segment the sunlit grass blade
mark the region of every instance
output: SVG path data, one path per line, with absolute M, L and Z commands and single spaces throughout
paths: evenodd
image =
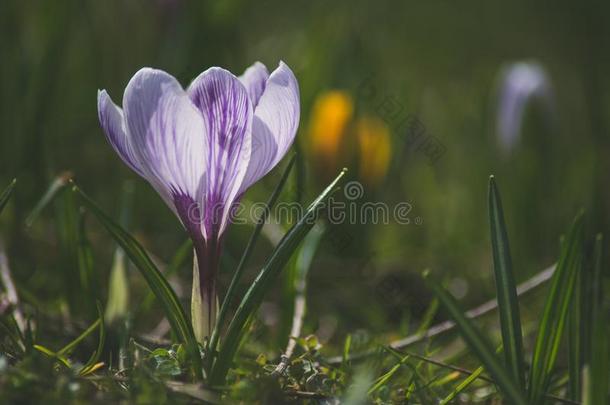
M 474 372 L 455 387 L 453 391 L 442 400 L 440 401 L 439 405 L 446 405 L 451 403 L 457 396 L 471 385 L 484 371 L 484 367 L 480 365 Z
M 68 185 L 73 173 L 68 172 L 64 172 L 57 176 L 50 185 L 45 193 L 28 216 L 25 222 L 28 227 L 32 225 L 37 218 L 47 205 L 49 205 L 59 193 L 61 191 Z
M 218 358 L 213 366 L 211 374 L 211 383 L 218 386 L 224 382 L 228 371 L 238 348 L 239 343 L 244 332 L 244 326 L 249 318 L 258 308 L 265 294 L 269 289 L 303 239 L 313 226 L 320 210 L 328 199 L 342 182 L 346 173 L 345 168 L 337 177 L 319 196 L 308 208 L 306 212 L 292 228 L 287 232 L 273 252 L 246 293 L 229 325 L 225 339 L 221 346 Z
M 264 225 L 269 215 L 272 208 L 275 204 L 281 193 L 288 178 L 296 159 L 296 155 L 293 155 L 286 167 L 275 189 L 267 202 L 265 210 L 261 214 L 246 246 L 239 263 L 234 273 L 229 286 L 223 300 L 217 317 L 216 324 L 212 333 L 209 346 L 210 353 L 215 353 L 217 348 L 220 331 L 225 321 L 232 299 L 236 293 L 236 290 L 243 273 Z M 214 356 L 209 357 L 213 360 Z
M 402 366 L 410 357 L 408 354 L 405 356 L 387 372 L 378 378 L 367 392 L 368 396 L 372 394 L 388 383 L 388 382 L 393 376 Z
M 128 313 L 129 303 L 129 287 L 127 271 L 127 263 L 124 251 L 121 247 L 117 245 L 113 257 L 113 263 L 111 268 L 105 316 L 105 322 L 112 324 L 118 321 L 125 319 Z M 124 182 L 121 198 L 120 224 L 124 229 L 128 230 L 130 226 L 134 193 L 134 187 L 131 181 Z M 149 292 L 150 296 L 153 293 Z
M 196 375 L 200 376 L 201 371 L 199 351 L 192 328 L 175 292 L 165 278 L 157 268 L 144 249 L 130 234 L 112 220 L 81 190 L 76 185 L 72 188 L 78 194 L 88 210 L 93 214 L 121 247 L 145 279 L 162 306 L 173 331 L 181 342 L 185 343 L 190 353 Z
M 610 363 L 609 359 L 610 351 L 610 343 L 608 339 L 608 326 L 610 323 L 610 309 L 604 302 L 603 279 L 602 272 L 603 242 L 603 238 L 600 233 L 596 238 L 594 252 L 594 260 L 592 276 L 590 279 L 592 295 L 588 298 L 592 301 L 591 310 L 591 320 L 592 330 L 590 336 L 590 350 L 587 363 L 584 368 L 583 388 L 582 393 L 582 401 L 583 405 L 594 405 L 607 403 L 608 395 L 608 386 L 610 374 Z
M 489 183 L 488 204 L 492 250 L 493 254 L 493 264 L 503 345 L 506 367 L 510 369 L 514 379 L 524 391 L 525 388 L 525 375 L 523 359 L 523 349 L 521 323 L 518 298 L 513 274 L 511 257 L 508 238 L 500 195 L 494 177 L 490 176 Z
M 99 327 L 101 323 L 101 319 L 98 319 L 92 324 L 76 338 L 61 349 L 56 354 L 63 355 L 67 355 L 87 337 L 95 331 Z
M 104 347 L 105 342 L 106 332 L 104 321 L 103 310 L 101 304 L 97 301 L 97 306 L 99 325 L 99 335 L 98 346 L 89 359 L 79 372 L 80 375 L 84 375 L 88 374 L 96 369 Z
M 127 265 L 124 251 L 119 246 L 115 251 L 110 276 L 107 306 L 106 304 L 105 321 L 112 325 L 114 322 L 125 318 L 127 314 L 129 306 L 129 289 L 127 273 Z
M 506 369 L 499 360 L 486 337 L 476 328 L 471 320 L 466 317 L 453 297 L 435 280 L 426 272 L 423 274 L 429 287 L 430 287 L 441 304 L 456 323 L 462 337 L 468 346 L 480 360 L 491 375 L 502 393 L 511 404 L 518 405 L 524 405 L 527 403 L 524 394 L 513 377 L 510 369 Z
M 43 346 L 38 344 L 33 344 L 33 348 L 49 357 L 59 361 L 60 362 L 67 368 L 71 368 L 71 364 L 69 360 L 64 356 L 54 352 L 51 350 Z
M 560 257 L 545 304 L 533 352 L 530 374 L 528 394 L 531 403 L 538 403 L 547 391 L 561 341 L 564 327 L 566 322 L 575 285 L 576 277 L 582 265 L 583 219 L 583 214 L 579 213 L 575 219 L 562 246 Z
M 478 368 L 473 371 L 470 375 L 454 388 L 454 390 L 441 401 L 438 405 L 446 405 L 451 403 L 459 394 L 465 390 L 476 380 L 481 376 L 485 369 L 483 366 L 479 366 Z M 499 346 L 495 353 L 500 353 L 502 350 L 502 346 Z
M 16 179 L 13 179 L 11 182 L 4 190 L 0 195 L 0 213 L 2 212 L 5 206 L 9 200 L 13 192 L 16 183 Z

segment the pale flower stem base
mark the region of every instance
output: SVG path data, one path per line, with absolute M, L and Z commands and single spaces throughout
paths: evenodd
M 219 304 L 217 295 L 214 288 L 212 300 L 207 298 L 208 291 L 201 292 L 200 288 L 199 269 L 196 255 L 194 255 L 193 266 L 193 281 L 192 288 L 191 311 L 191 316 L 192 324 L 195 336 L 198 342 L 204 345 L 211 335 L 216 322 Z

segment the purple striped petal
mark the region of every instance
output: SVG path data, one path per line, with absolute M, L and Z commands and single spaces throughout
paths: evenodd
M 297 81 L 293 73 L 285 63 L 280 62 L 279 67 L 269 76 L 254 112 L 254 118 L 252 126 L 252 156 L 249 163 L 246 175 L 240 189 L 241 195 L 253 184 L 269 172 L 284 156 L 294 140 L 300 116 L 299 90 Z
M 129 144 L 129 140 L 126 133 L 125 122 L 123 116 L 123 112 L 111 99 L 105 89 L 98 92 L 98 118 L 108 141 L 116 152 L 128 167 L 140 175 L 142 175 L 134 154 Z
M 126 126 L 130 144 L 143 175 L 178 215 L 189 232 L 202 233 L 199 207 L 194 205 L 202 201 L 205 188 L 208 146 L 205 140 L 207 128 L 203 119 L 177 80 L 172 76 L 162 71 L 148 68 L 144 68 L 137 72 L 126 87 L 123 102 Z
M 246 89 L 234 75 L 223 69 L 214 67 L 204 72 L 193 81 L 187 91 L 194 105 L 200 110 L 206 127 L 208 156 L 206 175 L 207 179 L 204 207 L 204 234 L 207 239 L 217 237 L 224 231 L 228 221 L 231 207 L 236 200 L 247 169 L 251 153 L 252 105 Z
M 260 62 L 256 62 L 251 66 L 249 67 L 239 79 L 246 89 L 250 99 L 254 108 L 256 107 L 262 94 L 264 92 L 269 75 L 268 71 L 265 65 Z

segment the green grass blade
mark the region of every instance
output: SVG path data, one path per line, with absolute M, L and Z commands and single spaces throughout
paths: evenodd
M 493 259 L 493 264 L 500 321 L 506 366 L 510 369 L 514 379 L 524 391 L 525 388 L 525 378 L 521 323 L 518 298 L 513 274 L 509 243 L 499 191 L 493 176 L 490 176 L 489 183 L 488 203 Z
M 196 376 L 200 376 L 201 368 L 198 348 L 192 328 L 175 292 L 165 278 L 157 268 L 144 249 L 130 234 L 112 220 L 81 190 L 76 185 L 72 188 L 78 194 L 88 210 L 93 214 L 121 247 L 145 279 L 162 306 L 173 331 L 181 342 L 185 343 L 191 355 Z
M 101 323 L 101 319 L 97 319 L 94 323 L 89 326 L 84 332 L 57 352 L 58 355 L 67 355 L 80 343 L 87 337 L 91 334 L 99 327 Z
M 608 395 L 608 383 L 610 375 L 610 350 L 608 336 L 608 325 L 610 324 L 609 309 L 604 303 L 602 270 L 603 242 L 603 238 L 601 234 L 596 237 L 594 252 L 594 260 L 593 271 L 590 283 L 592 293 L 590 298 L 592 302 L 591 310 L 592 330 L 590 336 L 590 352 L 588 355 L 588 361 L 584 369 L 583 388 L 582 392 L 583 396 L 582 401 L 583 405 L 594 405 L 607 403 Z
M 236 353 L 248 319 L 258 308 L 265 294 L 269 289 L 303 239 L 313 226 L 320 210 L 328 199 L 342 182 L 346 173 L 345 168 L 337 177 L 319 196 L 308 208 L 305 214 L 284 236 L 246 293 L 229 325 L 228 330 L 217 359 L 212 369 L 211 376 L 211 384 L 218 385 L 224 383 L 228 371 Z
M 371 395 L 378 390 L 388 383 L 388 382 L 393 376 L 411 356 L 407 354 L 387 372 L 378 378 L 367 392 L 368 395 Z
M 220 329 L 224 323 L 230 306 L 231 300 L 236 293 L 237 285 L 238 285 L 254 247 L 273 206 L 274 206 L 282 191 L 296 160 L 296 155 L 293 155 L 286 167 L 275 189 L 267 202 L 266 207 L 258 220 L 255 228 L 251 235 L 249 240 L 231 280 L 230 284 L 225 295 L 219 311 L 214 329 L 211 336 L 209 348 L 211 353 L 215 352 L 217 348 L 220 333 Z
M 454 390 L 441 401 L 438 405 L 446 405 L 451 403 L 457 396 L 471 385 L 474 381 L 478 379 L 485 370 L 483 366 L 479 366 L 478 368 L 473 371 L 470 375 L 454 388 Z M 502 345 L 496 351 L 497 354 L 502 351 Z
M 68 183 L 73 174 L 66 172 L 57 176 L 53 181 L 43 196 L 39 201 L 31 212 L 26 219 L 26 226 L 30 227 L 38 217 L 47 205 L 48 206 L 55 198 L 65 187 Z
M 108 296 L 104 318 L 106 323 L 111 325 L 126 318 L 129 311 L 129 289 L 127 260 L 124 252 L 121 247 L 117 245 L 114 252 L 108 287 Z M 135 189 L 132 181 L 126 181 L 123 185 L 123 190 L 121 194 L 121 199 L 120 218 L 119 223 L 124 229 L 129 230 L 132 216 L 132 209 Z M 153 295 L 149 290 L 148 294 Z
M 78 227 L 77 256 L 81 288 L 85 295 L 88 299 L 81 303 L 92 315 L 94 312 L 93 305 L 95 301 L 100 299 L 99 292 L 95 278 L 94 269 L 94 262 L 92 250 L 90 243 L 86 235 L 85 226 L 85 215 L 83 211 L 80 214 Z
M 112 266 L 110 276 L 107 305 L 106 304 L 105 320 L 109 325 L 125 318 L 129 310 L 129 286 L 127 274 L 127 265 L 124 251 L 118 246 L 114 253 Z
M 576 276 L 580 270 L 582 259 L 583 227 L 583 214 L 579 213 L 575 219 L 565 240 L 562 245 L 561 253 L 546 301 L 532 357 L 528 392 L 531 403 L 539 403 L 545 394 L 550 382 L 550 378 L 554 367 L 565 324 L 567 320 L 569 309 L 575 286 Z
M 193 247 L 192 240 L 188 237 L 180 246 L 172 258 L 165 271 L 164 272 L 164 276 L 168 278 L 182 268 L 186 266 L 189 261 L 192 257 Z M 145 313 L 150 309 L 155 299 L 155 294 L 151 291 L 145 297 L 138 309 L 138 313 Z
M 480 366 L 469 376 L 456 386 L 452 392 L 442 400 L 440 401 L 439 405 L 446 405 L 451 403 L 457 396 L 471 385 L 484 371 L 484 367 Z
M 16 183 L 16 179 L 13 179 L 11 183 L 7 186 L 0 196 L 0 214 L 9 200 L 13 192 Z
M 71 364 L 69 360 L 64 356 L 60 355 L 45 347 L 41 345 L 35 344 L 33 346 L 34 350 L 35 349 L 49 357 L 57 360 L 61 362 L 64 366 L 68 368 L 68 369 L 71 368 Z
M 85 375 L 96 366 L 101 356 L 104 347 L 105 341 L 106 333 L 103 314 L 104 312 L 101 305 L 98 300 L 97 306 L 99 325 L 99 335 L 98 346 L 90 358 L 87 362 L 81 369 L 79 372 L 80 375 Z
M 583 332 L 582 311 L 582 274 L 577 274 L 574 288 L 573 303 L 569 311 L 568 318 L 568 373 L 569 377 L 568 382 L 568 399 L 577 400 L 581 397 L 581 377 L 582 355 L 582 336 Z
M 510 403 L 516 405 L 524 405 L 527 403 L 523 392 L 513 378 L 510 369 L 506 369 L 499 360 L 487 339 L 464 314 L 455 300 L 445 289 L 426 272 L 424 274 L 427 284 L 432 290 L 439 301 L 455 322 L 465 342 L 487 369 L 503 394 Z

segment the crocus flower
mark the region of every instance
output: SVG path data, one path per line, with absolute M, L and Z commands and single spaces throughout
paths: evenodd
M 317 97 L 312 110 L 308 132 L 308 139 L 312 155 L 315 160 L 315 167 L 320 177 L 327 177 L 335 172 L 346 163 L 341 155 L 349 126 L 353 116 L 354 108 L 352 98 L 348 93 L 338 90 L 330 90 Z
M 150 183 L 180 220 L 193 242 L 195 254 L 193 289 L 193 303 L 198 302 L 202 309 L 192 306 L 194 330 L 200 341 L 210 334 L 214 324 L 217 310 L 216 281 L 223 235 L 229 222 L 232 208 L 248 188 L 271 170 L 284 156 L 294 140 L 299 121 L 300 111 L 298 83 L 292 71 L 283 61 L 271 75 L 262 63 L 257 62 L 246 70 L 242 76 L 237 77 L 225 69 L 213 67 L 200 74 L 185 90 L 175 78 L 162 70 L 147 68 L 140 69 L 128 83 L 123 96 L 123 110 L 114 104 L 105 90 L 98 91 L 98 113 L 100 122 L 108 141 L 126 165 Z
M 359 178 L 368 186 L 377 186 L 385 178 L 391 158 L 391 145 L 390 132 L 384 121 L 376 117 L 368 116 L 364 116 L 355 123 L 355 131 L 357 136 L 359 151 Z
M 522 124 L 528 104 L 535 100 L 539 102 L 546 114 L 546 118 L 553 118 L 554 109 L 551 84 L 547 73 L 540 64 L 533 62 L 518 62 L 510 65 L 501 72 L 499 101 L 497 115 L 497 134 L 503 151 L 510 152 L 518 142 Z

